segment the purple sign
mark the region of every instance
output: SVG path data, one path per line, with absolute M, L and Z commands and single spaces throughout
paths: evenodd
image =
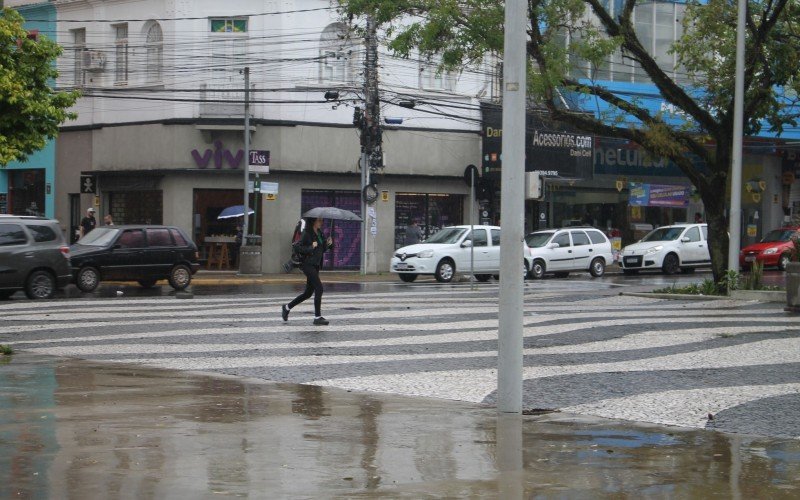
M 270 151 L 266 150 L 249 150 L 249 166 L 269 166 L 270 162 Z
M 684 208 L 688 206 L 691 192 L 691 187 L 687 186 L 677 185 L 644 184 L 640 183 L 629 183 L 629 188 L 630 192 L 629 203 L 632 206 L 646 206 L 661 207 Z
M 222 169 L 225 161 L 230 169 L 238 169 L 244 156 L 244 151 L 240 149 L 234 155 L 229 149 L 224 149 L 221 141 L 218 140 L 214 142 L 214 150 L 208 149 L 201 155 L 197 149 L 192 150 L 191 153 L 196 165 L 201 169 L 206 169 L 213 158 L 215 169 Z

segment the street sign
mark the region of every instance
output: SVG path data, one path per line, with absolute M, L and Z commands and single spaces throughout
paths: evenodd
M 250 173 L 267 174 L 269 174 L 269 165 L 251 165 L 249 168 Z
M 270 194 L 277 195 L 279 190 L 279 183 L 269 182 L 261 182 L 261 192 L 265 194 Z
M 95 175 L 80 175 L 80 193 L 85 194 L 95 194 L 97 191 L 97 184 Z

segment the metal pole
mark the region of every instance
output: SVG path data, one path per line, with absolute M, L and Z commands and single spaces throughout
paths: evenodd
M 368 155 L 366 151 L 362 152 L 360 164 L 361 168 L 361 188 L 360 197 L 362 222 L 361 229 L 360 254 L 361 258 L 360 267 L 360 274 L 365 276 L 367 271 L 366 262 L 366 248 L 368 229 L 367 205 L 363 195 L 367 181 Z
M 471 176 L 470 185 L 470 237 L 472 244 L 470 248 L 470 286 L 471 290 L 474 289 L 475 280 L 474 269 L 474 210 L 475 188 L 475 177 L 474 175 L 475 169 L 470 167 L 470 178 Z
M 249 108 L 249 67 L 244 67 L 244 83 L 245 87 L 244 92 L 244 158 L 245 162 L 244 169 L 244 180 L 243 221 L 242 228 L 243 240 L 242 244 L 247 246 L 249 230 L 249 150 L 250 146 L 249 133 L 249 117 L 250 113 Z
M 731 204 L 729 214 L 729 227 L 728 270 L 739 270 L 739 257 L 741 234 L 741 227 L 742 153 L 743 115 L 745 30 L 746 0 L 738 0 L 738 9 L 736 39 L 736 57 L 734 105 L 731 176 Z
M 524 190 L 526 117 L 526 38 L 527 2 L 522 0 L 506 0 L 505 12 L 503 115 L 501 194 L 501 216 L 503 227 L 501 234 L 501 258 L 499 307 L 498 378 L 498 411 L 505 413 L 522 413 L 522 386 L 523 276 L 521 270 L 523 259 L 524 213 Z

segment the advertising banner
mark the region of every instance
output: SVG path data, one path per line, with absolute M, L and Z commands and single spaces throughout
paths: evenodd
M 675 208 L 686 208 L 689 204 L 691 190 L 691 186 L 653 184 L 635 183 L 629 183 L 629 188 L 630 194 L 629 201 L 629 205 L 634 206 L 668 207 Z

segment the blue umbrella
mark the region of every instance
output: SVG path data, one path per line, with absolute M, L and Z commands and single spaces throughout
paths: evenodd
M 219 215 L 217 219 L 225 219 L 238 217 L 242 217 L 244 214 L 244 205 L 236 205 L 225 208 Z M 251 215 L 254 213 L 254 210 L 248 208 L 248 214 Z

